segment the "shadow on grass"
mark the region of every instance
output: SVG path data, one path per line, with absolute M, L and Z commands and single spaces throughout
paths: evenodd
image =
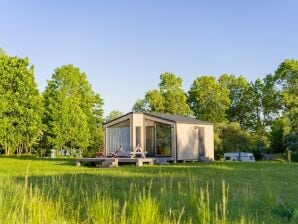
M 0 156 L 0 160 L 1 158 L 6 159 L 11 159 L 23 161 L 51 161 L 51 162 L 55 161 L 59 162 L 63 162 L 65 163 L 60 163 L 56 165 L 64 165 L 62 164 L 69 165 L 74 165 L 76 160 L 76 158 L 62 157 L 54 158 L 44 157 L 40 157 L 33 155 L 21 155 L 19 156 L 13 155 L 9 156 Z

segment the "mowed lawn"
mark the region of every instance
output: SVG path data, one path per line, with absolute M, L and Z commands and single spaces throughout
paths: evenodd
M 261 162 L 252 163 L 230 162 L 196 163 L 182 163 L 160 166 L 146 166 L 142 167 L 126 166 L 111 168 L 75 167 L 75 159 L 41 159 L 33 157 L 0 157 L 0 223 L 151 223 L 293 223 L 298 223 L 298 164 L 293 163 Z

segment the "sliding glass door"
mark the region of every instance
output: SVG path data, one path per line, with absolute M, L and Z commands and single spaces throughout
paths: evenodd
M 156 132 L 155 141 L 156 145 L 155 150 L 156 156 L 171 156 L 171 148 L 172 138 L 171 131 L 171 127 L 170 125 L 156 122 Z
M 172 132 L 171 125 L 157 122 L 154 122 L 154 127 L 153 125 L 149 126 L 146 126 L 146 146 L 147 156 L 150 157 L 161 156 L 159 157 L 165 156 L 165 157 L 173 155 L 172 154 Z

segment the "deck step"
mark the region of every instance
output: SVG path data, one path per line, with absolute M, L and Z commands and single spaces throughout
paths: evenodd
M 162 159 L 157 159 L 156 161 L 155 159 L 155 164 L 160 165 L 169 165 L 169 164 L 168 160 Z
M 86 163 L 90 163 L 95 165 L 95 166 L 99 168 L 106 167 L 116 167 L 120 164 L 134 164 L 137 166 L 143 166 L 143 164 L 153 165 L 155 163 L 155 159 L 151 158 L 123 158 L 119 157 L 121 158 L 85 158 L 77 159 L 76 161 L 76 165 L 79 166 L 82 164 Z
M 117 167 L 118 165 L 118 159 L 114 158 L 115 159 L 107 159 L 103 162 L 102 163 L 101 167 Z
M 200 157 L 199 161 L 204 162 L 212 162 L 213 160 L 208 157 Z

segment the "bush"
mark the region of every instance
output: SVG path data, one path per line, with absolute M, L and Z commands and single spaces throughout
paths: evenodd
M 93 148 L 89 148 L 87 149 L 82 152 L 82 156 L 86 158 L 91 158 L 96 157 L 96 152 L 99 151 Z
M 262 151 L 258 149 L 254 149 L 253 152 L 253 154 L 256 160 L 263 160 L 263 155 Z
M 298 152 L 292 152 L 291 155 L 291 161 L 294 162 L 298 162 Z

